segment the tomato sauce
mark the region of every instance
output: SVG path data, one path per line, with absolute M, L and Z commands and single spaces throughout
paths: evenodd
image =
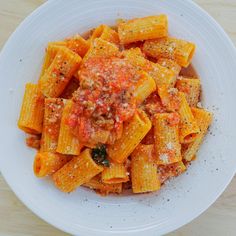
M 161 102 L 161 100 L 159 96 L 156 92 L 152 93 L 144 102 L 144 109 L 147 114 L 151 117 L 155 116 L 154 115 L 158 113 L 162 113 L 165 112 L 165 109 Z
M 134 84 L 138 82 L 139 76 L 136 72 L 136 70 L 133 66 L 129 64 L 127 60 L 116 57 L 107 58 L 99 57 L 97 58 L 92 58 L 85 62 L 79 72 L 80 84 L 80 88 L 74 93 L 73 98 L 74 105 L 68 123 L 76 135 L 84 142 L 92 141 L 92 134 L 100 130 L 108 130 L 115 133 L 120 127 L 122 123 L 132 117 L 136 108 L 136 102 L 132 95 L 132 89 Z

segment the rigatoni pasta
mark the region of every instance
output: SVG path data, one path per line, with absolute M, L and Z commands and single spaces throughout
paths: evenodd
M 85 149 L 80 155 L 75 157 L 70 161 L 66 164 L 54 174 L 53 175 L 53 179 L 55 184 L 61 191 L 66 192 L 70 192 L 74 190 L 79 186 L 87 182 L 95 176 L 101 172 L 102 172 L 103 168 L 95 163 L 92 158 L 90 149 Z
M 166 180 L 167 180 L 172 177 L 175 177 L 181 174 L 187 169 L 183 162 L 184 161 L 180 161 L 175 163 L 164 165 L 158 165 L 158 173 L 159 179 L 162 185 Z
M 162 66 L 157 63 L 154 63 L 146 59 L 145 58 L 140 49 L 141 48 L 132 48 L 124 51 L 123 55 L 128 59 L 130 63 L 138 69 L 146 72 L 155 80 L 157 88 L 158 87 L 163 86 L 172 87 L 175 83 L 176 77 L 173 71 L 170 70 Z
M 48 68 L 42 76 L 39 81 L 39 86 L 43 94 L 47 97 L 56 97 L 60 96 L 74 74 L 78 69 L 81 61 L 81 57 L 72 51 L 65 47 L 60 47 L 55 57 Z
M 83 63 L 85 63 L 89 58 L 94 57 L 109 57 L 116 56 L 119 54 L 119 50 L 117 46 L 116 45 L 112 43 L 107 41 L 100 38 L 96 38 L 95 40 L 91 42 L 91 44 L 90 48 L 86 54 L 83 59 Z
M 158 39 L 147 41 L 144 44 L 143 49 L 146 54 L 155 58 L 159 58 L 161 57 L 175 60 L 180 66 L 187 67 L 190 63 L 195 51 L 195 44 L 192 43 L 187 41 L 175 38 L 169 37 Z
M 129 181 L 129 174 L 125 165 L 123 164 L 112 162 L 111 162 L 110 166 L 105 168 L 102 173 L 101 175 L 102 181 L 103 183 L 112 184 L 121 183 Z
M 155 80 L 146 73 L 144 72 L 142 72 L 141 75 L 141 77 L 135 86 L 135 88 L 133 92 L 133 95 L 136 100 L 137 104 L 141 104 L 150 94 L 156 91 L 156 85 Z
M 44 74 L 47 69 L 48 69 L 55 57 L 57 53 L 61 47 L 62 46 L 66 46 L 65 42 L 61 41 L 57 41 L 59 42 L 54 42 L 48 43 L 48 46 L 47 46 L 45 55 L 42 68 L 41 71 L 40 78 L 41 80 L 41 78 Z
M 83 37 L 78 34 L 76 35 L 71 38 L 66 39 L 65 42 L 65 46 L 69 48 L 69 49 L 73 51 L 82 57 L 86 54 L 89 48 L 89 42 L 83 38 Z
M 168 23 L 167 16 L 165 15 L 161 15 L 157 16 L 151 16 L 140 18 L 138 18 L 122 22 L 118 24 L 118 32 L 121 43 L 123 44 L 150 39 L 159 38 L 167 36 L 168 32 Z
M 166 110 L 170 112 L 174 112 L 178 110 L 180 105 L 180 100 L 178 92 L 179 91 L 175 88 L 170 88 L 166 86 L 160 86 L 158 89 L 158 94 L 160 97 L 162 104 L 165 108 Z
M 102 39 L 115 44 L 119 44 L 119 40 L 120 42 L 119 38 L 118 33 L 110 27 L 106 25 L 104 25 L 104 28 L 102 33 L 100 37 Z
M 110 193 L 121 193 L 122 191 L 122 183 L 107 184 L 103 182 L 102 183 L 101 176 L 100 174 L 98 175 L 97 175 L 93 178 L 89 180 L 89 182 L 84 183 L 83 186 L 96 190 L 99 193 L 103 195 L 106 195 Z
M 62 114 L 61 122 L 60 125 L 60 129 L 58 139 L 56 152 L 69 155 L 79 155 L 82 145 L 77 137 L 70 132 L 70 129 L 67 123 L 68 121 L 68 115 L 69 115 L 72 108 L 72 105 L 73 101 L 71 100 L 64 100 L 63 103 L 65 104 L 64 107 Z
M 180 104 L 179 110 L 178 111 L 180 115 L 180 142 L 183 143 L 189 143 L 193 141 L 196 137 L 199 132 L 200 132 L 199 127 L 192 113 L 191 109 L 188 104 L 185 94 L 183 92 L 179 92 Z
M 34 172 L 37 177 L 44 177 L 50 175 L 54 173 L 67 163 L 73 157 L 56 153 L 48 152 L 38 152 L 35 157 L 34 162 Z
M 153 156 L 153 145 L 142 145 L 140 144 L 131 155 L 131 171 L 132 185 L 132 189 L 134 193 L 139 193 L 150 192 L 158 190 L 160 187 L 160 182 L 158 177 L 156 160 Z
M 201 81 L 193 69 L 191 61 L 195 51 L 195 44 L 182 39 L 178 39 L 168 34 L 168 19 L 165 14 L 128 20 L 120 19 L 115 27 L 102 24 L 84 35 L 80 34 L 48 43 L 39 79 L 37 84 L 27 83 L 18 124 L 19 128 L 31 135 L 25 139 L 28 146 L 37 149 L 33 169 L 36 177 L 51 176 L 56 187 L 63 192 L 68 193 L 73 191 L 82 186 L 92 189 L 101 195 L 114 194 L 120 194 L 130 188 L 134 194 L 158 191 L 168 178 L 180 176 L 187 168 L 188 163 L 196 159 L 196 154 L 212 121 L 212 113 L 200 108 Z
M 174 60 L 166 58 L 159 58 L 157 61 L 157 63 L 164 67 L 165 67 L 173 71 L 176 76 L 179 75 L 179 74 L 181 70 L 181 66 Z
M 143 110 L 138 110 L 134 115 L 132 119 L 124 125 L 124 128 L 123 133 L 121 138 L 117 140 L 114 144 L 109 146 L 108 149 L 108 154 L 111 159 L 115 162 L 119 163 L 123 163 L 128 157 L 149 131 L 151 128 L 151 122 Z
M 192 108 L 192 112 L 197 123 L 200 129 L 200 131 L 193 142 L 187 145 L 188 146 L 184 148 L 183 153 L 183 158 L 187 161 L 191 161 L 198 150 L 203 139 L 206 133 L 208 128 L 210 125 L 212 121 L 212 113 L 209 112 L 203 109 L 196 108 Z
M 176 87 L 179 91 L 184 93 L 187 101 L 190 107 L 196 107 L 199 100 L 200 92 L 200 80 L 198 79 L 192 78 L 188 78 L 180 76 L 180 78 L 179 76 L 176 83 Z
M 178 162 L 182 160 L 181 152 L 181 148 L 179 136 L 179 115 L 176 113 L 164 113 L 160 114 L 156 114 L 153 121 L 154 129 L 154 140 L 155 146 L 154 144 L 156 154 L 157 156 L 157 164 L 164 164 L 164 165 L 173 163 Z
M 57 148 L 59 134 L 62 115 L 63 110 L 64 106 L 64 100 L 60 98 L 46 98 L 45 101 L 44 117 L 43 126 L 42 136 L 41 140 L 40 151 L 43 152 L 56 152 Z
M 44 98 L 37 84 L 27 83 L 25 87 L 25 91 L 23 100 L 21 108 L 20 115 L 18 122 L 18 127 L 27 133 L 36 134 L 38 134 L 42 132 L 43 123 L 44 105 Z
M 117 32 L 110 27 L 106 25 L 102 24 L 103 25 L 98 26 L 93 32 L 90 39 L 88 40 L 91 41 L 95 39 L 95 38 L 99 38 L 112 43 L 117 44 L 119 43 L 119 37 Z

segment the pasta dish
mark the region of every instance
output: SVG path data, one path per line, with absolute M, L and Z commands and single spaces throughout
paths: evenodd
M 33 170 L 37 177 L 51 176 L 56 187 L 63 192 L 71 192 L 81 186 L 88 187 L 103 195 L 111 193 L 122 193 L 123 190 L 131 188 L 133 193 L 140 193 L 151 192 L 159 190 L 166 180 L 179 175 L 185 171 L 191 161 L 196 158 L 196 154 L 212 121 L 212 114 L 206 110 L 202 108 L 200 101 L 201 83 L 196 73 L 190 73 L 191 63 L 196 47 L 194 43 L 170 36 L 168 32 L 168 18 L 165 14 L 127 20 L 119 19 L 116 26 L 112 27 L 103 24 L 90 31 L 87 37 L 76 35 L 61 41 L 49 42 L 47 46 L 41 72 L 37 84 L 27 82 L 18 123 L 19 128 L 28 134 L 26 141 L 27 145 L 37 149 L 34 161 Z

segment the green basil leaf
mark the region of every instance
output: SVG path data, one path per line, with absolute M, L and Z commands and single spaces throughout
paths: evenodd
M 99 145 L 96 148 L 92 149 L 92 157 L 95 162 L 100 165 L 105 165 L 103 166 L 109 167 L 110 165 L 110 163 L 108 159 L 107 160 L 107 155 L 106 146 L 103 144 Z

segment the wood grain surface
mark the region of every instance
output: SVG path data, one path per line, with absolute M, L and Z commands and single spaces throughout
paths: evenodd
M 0 236 L 24 236 L 28 235 L 35 236 L 50 236 L 54 235 L 59 236 L 68 234 L 61 232 L 40 219 L 24 206 L 17 198 L 8 186 L 0 174 Z M 236 235 L 236 176 L 222 195 L 211 207 L 195 220 L 185 226 L 168 235 L 171 236 L 185 236 L 189 235 L 204 236 L 204 235 L 211 236 L 211 235 L 218 236 L 232 236 Z M 44 0 L 0 0 L 0 50 L 10 35 L 24 18 L 30 13 L 44 2 Z M 218 21 L 228 34 L 236 46 L 236 0 L 194 0 L 196 2 Z

